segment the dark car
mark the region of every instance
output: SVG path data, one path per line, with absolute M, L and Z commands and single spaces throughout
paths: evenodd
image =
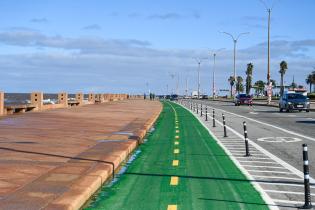
M 172 94 L 170 98 L 171 101 L 177 101 L 179 97 L 178 96 L 177 94 Z
M 203 95 L 202 94 L 201 99 L 208 99 L 208 95 Z
M 285 110 L 288 112 L 292 110 L 297 110 L 301 111 L 306 110 L 304 111 L 309 112 L 310 107 L 310 103 L 308 98 L 305 96 L 299 93 L 286 93 L 280 98 L 279 103 L 279 110 L 281 113 L 284 109 Z
M 243 94 L 239 94 L 235 97 L 234 102 L 235 106 L 239 106 L 240 105 L 245 104 L 249 106 L 252 106 L 253 100 L 252 101 L 252 97 L 251 95 Z

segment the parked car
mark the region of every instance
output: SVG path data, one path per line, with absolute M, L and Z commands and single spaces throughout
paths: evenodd
M 234 102 L 235 106 L 239 106 L 243 104 L 245 104 L 249 106 L 252 106 L 253 100 L 252 101 L 252 97 L 251 95 L 243 94 L 239 94 L 235 97 Z
M 310 103 L 308 98 L 306 96 L 299 93 L 286 93 L 280 98 L 279 103 L 279 110 L 281 113 L 284 109 L 285 110 L 288 112 L 292 111 L 293 110 L 299 110 L 300 112 L 304 110 L 304 111 L 309 112 L 310 107 Z

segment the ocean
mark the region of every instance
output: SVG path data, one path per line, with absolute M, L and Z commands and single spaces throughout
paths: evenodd
M 30 102 L 30 93 L 5 93 L 5 100 L 4 102 L 6 106 L 10 105 L 14 105 L 29 104 Z M 44 94 L 44 97 L 45 103 L 57 103 L 58 99 L 58 94 L 50 93 L 46 94 Z M 68 98 L 75 98 L 75 94 L 70 94 L 69 93 Z M 88 96 L 89 95 L 85 94 L 84 97 L 87 98 Z

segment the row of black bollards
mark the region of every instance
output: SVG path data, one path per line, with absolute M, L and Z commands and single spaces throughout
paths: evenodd
M 311 209 L 312 207 L 311 199 L 310 182 L 309 170 L 308 149 L 307 144 L 302 144 L 303 150 L 303 159 L 304 185 L 304 189 L 305 201 L 304 205 L 299 208 L 306 209 Z M 243 125 L 244 134 L 245 150 L 245 157 L 247 157 L 251 156 L 249 149 L 248 135 L 247 126 L 246 122 L 244 120 Z M 224 137 L 227 137 L 226 121 L 224 113 L 222 113 L 223 127 L 224 133 Z M 213 123 L 212 127 L 216 127 L 215 113 L 215 109 L 212 110 L 212 115 Z M 208 121 L 208 109 L 206 105 L 205 108 L 205 121 Z M 203 114 L 203 107 L 201 103 L 200 108 L 200 115 L 202 118 Z M 196 104 L 197 112 L 198 115 L 198 104 Z M 191 104 L 191 108 L 192 110 L 192 106 Z

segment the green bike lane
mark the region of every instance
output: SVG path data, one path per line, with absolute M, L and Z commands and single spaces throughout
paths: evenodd
M 147 136 L 148 141 L 140 147 L 141 152 L 120 178 L 110 187 L 104 187 L 95 201 L 87 209 L 101 209 L 120 210 L 124 209 L 133 210 L 145 209 L 160 210 L 190 210 L 194 209 L 198 210 L 207 209 L 269 209 L 263 200 L 260 195 L 201 124 L 189 111 L 176 104 L 168 102 L 163 102 L 164 107 L 160 116 L 155 125 L 155 131 Z

